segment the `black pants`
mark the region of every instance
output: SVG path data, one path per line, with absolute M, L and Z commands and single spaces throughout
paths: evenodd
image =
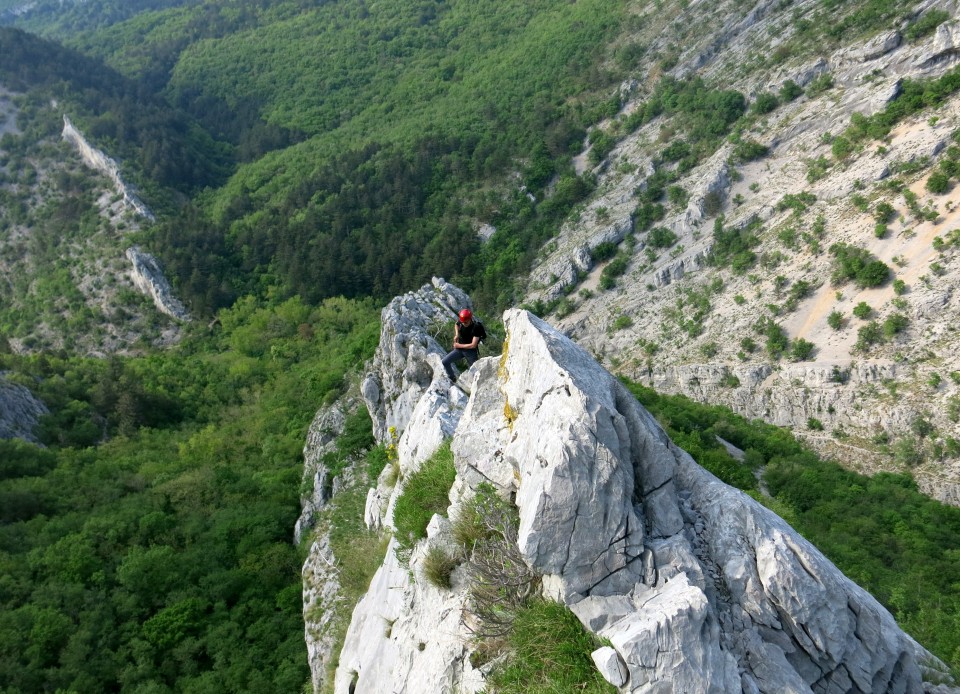
M 442 363 L 447 374 L 451 380 L 455 381 L 456 377 L 452 367 L 453 363 L 460 359 L 465 359 L 470 367 L 478 358 L 478 349 L 455 349 L 450 352 L 442 359 Z

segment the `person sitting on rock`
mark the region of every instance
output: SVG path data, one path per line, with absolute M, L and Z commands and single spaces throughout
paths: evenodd
M 486 336 L 485 328 L 480 321 L 474 319 L 472 313 L 469 309 L 464 309 L 459 312 L 459 319 L 455 326 L 453 348 L 442 360 L 443 366 L 451 382 L 456 382 L 457 377 L 453 369 L 453 363 L 461 359 L 466 360 L 469 368 L 479 357 L 479 344 Z

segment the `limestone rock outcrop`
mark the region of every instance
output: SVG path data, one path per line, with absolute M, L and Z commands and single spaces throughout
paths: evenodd
M 453 324 L 460 309 L 472 307 L 469 297 L 461 290 L 442 279 L 434 278 L 432 284 L 394 299 L 383 310 L 381 316 L 381 336 L 370 370 L 361 387 L 363 395 L 374 422 L 374 436 L 379 442 L 388 441 L 390 428 L 394 427 L 397 437 L 402 433 L 421 397 L 431 384 L 434 374 L 426 359 L 428 354 L 445 355 L 452 341 Z
M 29 389 L 21 385 L 7 382 L 0 373 L 0 439 L 18 438 L 35 443 L 39 442 L 33 433 L 41 416 L 49 412 L 45 404 L 34 396 Z
M 72 144 L 78 151 L 84 162 L 91 168 L 107 176 L 114 184 L 116 191 L 122 195 L 124 204 L 136 214 L 153 222 L 155 218 L 152 212 L 137 196 L 133 187 L 122 178 L 119 167 L 116 161 L 89 143 L 83 135 L 72 123 L 68 117 L 64 115 L 63 139 Z
M 424 373 L 419 402 L 413 404 L 410 389 L 394 389 L 400 408 L 382 397 L 368 402 L 382 420 L 409 411 L 399 448 L 401 470 L 411 472 L 438 446 L 443 428 L 430 424 L 433 411 L 457 423 L 451 443 L 458 477 L 451 491 L 450 517 L 481 482 L 492 484 L 505 499 L 514 499 L 519 512 L 518 546 L 527 564 L 541 576 L 544 595 L 567 604 L 588 629 L 610 640 L 611 647 L 596 651 L 593 659 L 604 676 L 623 692 L 923 692 L 920 663 L 938 662 L 897 627 L 891 615 L 781 519 L 748 496 L 720 482 L 677 447 L 623 385 L 571 340 L 524 310 L 505 313 L 507 336 L 503 356 L 482 358 L 471 370 L 465 409 L 451 397 L 435 355 L 407 349 L 409 363 L 381 359 L 381 366 Z M 335 692 L 475 692 L 483 688 L 483 673 L 470 664 L 471 644 L 461 618 L 469 577 L 455 569 L 450 590 L 439 590 L 422 577 L 422 562 L 429 546 L 449 542 L 449 522 L 435 515 L 425 539 L 415 547 L 407 568 L 392 549 L 354 613 L 336 676 Z M 392 505 L 386 503 L 380 520 L 390 526 Z M 386 339 L 397 344 L 399 335 L 384 332 Z
M 131 263 L 130 277 L 136 287 L 142 292 L 152 298 L 157 309 L 163 313 L 179 321 L 190 321 L 190 316 L 183 304 L 174 295 L 172 289 L 155 257 L 135 246 L 127 249 L 126 254 Z

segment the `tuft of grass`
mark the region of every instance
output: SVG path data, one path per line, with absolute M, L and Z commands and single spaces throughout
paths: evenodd
M 533 600 L 516 613 L 512 629 L 507 637 L 508 653 L 504 662 L 492 672 L 488 682 L 501 694 L 552 694 L 558 692 L 579 692 L 587 694 L 613 693 L 618 690 L 604 680 L 593 663 L 589 654 L 601 645 L 595 636 L 586 631 L 574 614 L 562 604 L 543 600 Z
M 451 582 L 450 578 L 453 571 L 457 566 L 458 562 L 456 558 L 449 555 L 446 551 L 439 547 L 431 546 L 428 550 L 423 562 L 422 569 L 424 577 L 428 582 L 437 587 L 443 589 L 451 589 Z
M 409 552 L 418 541 L 426 536 L 426 528 L 433 515 L 437 513 L 445 515 L 449 502 L 448 496 L 456 476 L 452 452 L 449 439 L 414 473 L 408 477 L 394 507 L 394 518 L 395 536 L 401 550 Z

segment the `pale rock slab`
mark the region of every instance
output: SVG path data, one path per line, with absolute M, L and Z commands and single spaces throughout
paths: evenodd
M 135 246 L 126 250 L 126 256 L 131 263 L 130 277 L 135 286 L 143 293 L 151 298 L 158 310 L 176 320 L 190 322 L 190 315 L 180 301 L 174 295 L 171 287 L 155 257 Z
M 154 222 L 155 217 L 149 208 L 138 198 L 132 185 L 125 182 L 121 175 L 119 166 L 116 161 L 89 143 L 84 136 L 72 123 L 68 117 L 63 116 L 64 124 L 62 135 L 63 139 L 74 146 L 87 166 L 107 176 L 114 184 L 116 191 L 122 195 L 124 205 L 140 216 Z

